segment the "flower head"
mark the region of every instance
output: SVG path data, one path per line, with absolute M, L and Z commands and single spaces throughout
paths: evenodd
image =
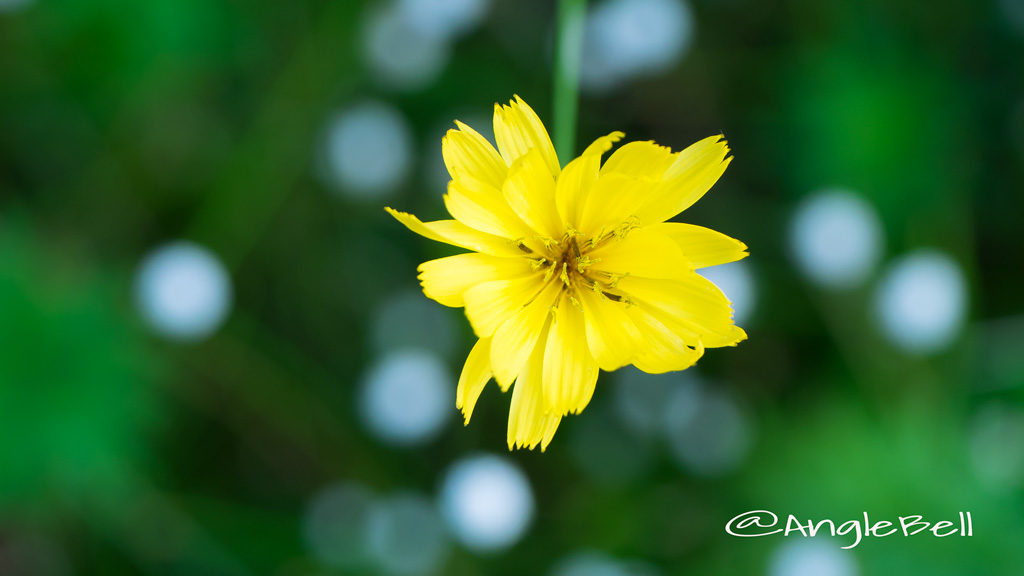
M 455 220 L 422 222 L 411 214 L 386 209 L 413 232 L 472 252 L 425 262 L 418 268 L 425 295 L 447 306 L 464 308 L 478 339 L 465 364 L 457 388 L 457 403 L 468 424 L 479 395 L 492 376 L 504 392 L 513 387 L 507 438 L 509 447 L 547 447 L 564 415 L 581 412 L 592 398 L 599 370 L 611 371 L 629 364 L 653 374 L 690 368 L 709 347 L 733 346 L 747 336 L 733 323 L 730 302 L 716 286 L 696 273 L 694 269 L 739 260 L 747 255 L 745 244 L 717 232 L 690 224 L 665 222 L 698 201 L 723 173 L 731 158 L 721 136 L 708 137 L 677 153 L 651 142 L 631 142 L 617 149 L 602 166 L 601 157 L 624 135 L 618 131 L 598 139 L 562 170 L 544 125 L 525 102 L 517 97 L 508 106 L 495 105 L 494 128 L 498 151 L 475 130 L 459 122 L 442 141 L 443 156 L 452 179 L 444 203 Z

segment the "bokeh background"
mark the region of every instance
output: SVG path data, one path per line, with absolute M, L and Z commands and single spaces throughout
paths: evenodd
M 1024 574 L 1024 260 L 1020 222 L 1024 212 L 1024 4 L 1021 0 L 817 2 L 798 0 L 598 0 L 591 3 L 586 29 L 578 148 L 613 129 L 679 149 L 710 134 L 724 133 L 737 157 L 713 191 L 679 219 L 721 230 L 749 244 L 751 258 L 703 272 L 729 295 L 750 338 L 736 348 L 711 350 L 694 370 L 656 377 L 629 370 L 603 375 L 590 408 L 566 420 L 547 453 L 505 450 L 508 397 L 491 385 L 465 429 L 454 406 L 454 383 L 473 338 L 461 311 L 431 303 L 417 290 L 416 265 L 456 251 L 415 236 L 385 214 L 385 204 L 431 219 L 443 218 L 440 138 L 456 117 L 488 134 L 493 103 L 522 95 L 550 126 L 555 3 L 544 0 L 434 0 L 245 2 L 238 0 L 0 0 L 0 575 L 453 575 L 645 576 L 766 574 L 772 576 Z M 975 536 L 868 539 L 849 551 L 850 538 L 732 538 L 723 529 L 730 517 L 757 508 L 819 521 L 920 514 L 933 522 L 972 512 Z

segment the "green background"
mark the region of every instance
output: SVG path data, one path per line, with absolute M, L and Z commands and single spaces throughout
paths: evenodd
M 309 499 L 335 482 L 356 483 L 379 495 L 414 493 L 432 501 L 450 464 L 478 451 L 504 455 L 508 397 L 489 386 L 468 429 L 461 426 L 451 397 L 451 418 L 436 440 L 406 449 L 377 441 L 360 422 L 359 383 L 381 353 L 370 337 L 376 312 L 392 296 L 416 290 L 417 263 L 457 252 L 411 234 L 383 212 L 386 204 L 430 220 L 443 217 L 440 137 L 456 116 L 485 131 L 492 104 L 522 95 L 550 127 L 554 3 L 493 1 L 484 22 L 450 44 L 451 58 L 435 80 L 410 89 L 382 80 L 366 60 L 361 41 L 375 3 L 356 1 L 245 2 L 237 0 L 40 0 L 0 15 L 0 574 L 378 574 L 372 562 L 346 570 L 320 561 L 302 536 Z M 739 513 L 760 508 L 817 520 L 921 514 L 934 521 L 973 512 L 973 538 L 897 537 L 867 541 L 847 553 L 861 574 L 1012 575 L 1024 574 L 1024 309 L 1020 218 L 1024 215 L 1024 7 L 1013 0 L 975 2 L 690 0 L 694 33 L 684 58 L 666 70 L 581 99 L 577 148 L 612 130 L 679 149 L 710 134 L 724 133 L 736 157 L 720 183 L 680 219 L 720 230 L 748 244 L 757 308 L 744 326 L 750 338 L 734 349 L 710 350 L 696 369 L 706 386 L 730 397 L 746 420 L 749 448 L 738 466 L 720 474 L 699 474 L 678 463 L 665 439 L 624 430 L 618 406 L 629 391 L 629 375 L 602 375 L 593 403 L 582 415 L 567 418 L 548 450 L 507 454 L 530 478 L 537 512 L 525 536 L 508 550 L 480 555 L 450 540 L 435 574 L 548 574 L 568 556 L 590 550 L 665 575 L 768 574 L 786 538 L 730 538 L 724 524 Z M 814 191 L 836 186 L 853 190 L 879 211 L 886 262 L 919 248 L 938 248 L 959 264 L 967 282 L 967 319 L 952 345 L 927 357 L 910 354 L 888 342 L 873 320 L 872 301 L 881 268 L 852 290 L 827 290 L 805 280 L 789 255 L 788 228 L 799 202 Z M 179 238 L 197 242 L 221 258 L 230 274 L 235 300 L 223 327 L 199 343 L 170 342 L 147 329 L 134 304 L 133 274 L 151 249 Z M 406 117 L 413 137 L 413 163 L 398 189 L 362 200 L 334 188 L 317 172 L 324 127 L 337 111 L 367 100 L 387 101 Z M 473 339 L 461 311 L 430 304 L 457 332 L 444 361 L 456 375 Z M 660 379 L 670 387 L 686 385 L 690 373 Z

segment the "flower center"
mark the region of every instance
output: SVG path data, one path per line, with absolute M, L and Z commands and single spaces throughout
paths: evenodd
M 580 307 L 576 294 L 580 290 L 589 290 L 616 302 L 624 302 L 627 307 L 633 304 L 632 300 L 617 289 L 620 280 L 629 275 L 629 271 L 618 273 L 593 268 L 602 258 L 590 256 L 592 251 L 613 241 L 622 241 L 630 231 L 640 227 L 639 221 L 634 217 L 609 230 L 603 229 L 596 235 L 589 237 L 571 228 L 566 233 L 560 241 L 545 242 L 550 258 L 543 257 L 532 261 L 535 270 L 544 269 L 544 284 L 550 281 L 556 281 L 563 284 L 562 290 L 568 293 L 573 304 Z

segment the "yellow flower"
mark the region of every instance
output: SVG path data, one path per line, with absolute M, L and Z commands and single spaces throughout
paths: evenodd
M 691 367 L 709 347 L 732 346 L 747 337 L 733 322 L 730 302 L 716 286 L 696 273 L 694 269 L 739 260 L 747 255 L 745 244 L 710 229 L 688 224 L 665 222 L 698 201 L 718 179 L 732 158 L 720 136 L 708 137 L 677 153 L 650 142 L 632 142 L 617 149 L 602 166 L 601 158 L 624 134 L 617 131 L 597 140 L 562 170 L 547 132 L 534 111 L 518 96 L 508 106 L 495 105 L 494 130 L 498 150 L 472 128 L 458 121 L 442 141 L 443 157 L 452 179 L 443 201 L 454 219 L 424 223 L 412 215 L 386 208 L 400 222 L 423 237 L 468 249 L 473 252 L 425 262 L 418 268 L 425 295 L 444 305 L 463 308 L 479 339 L 468 356 L 459 381 L 456 401 L 468 424 L 479 395 L 492 375 L 504 392 L 513 387 L 507 438 L 509 447 L 547 447 L 564 415 L 582 411 L 591 399 L 600 368 L 608 372 L 629 364 L 654 374 Z

